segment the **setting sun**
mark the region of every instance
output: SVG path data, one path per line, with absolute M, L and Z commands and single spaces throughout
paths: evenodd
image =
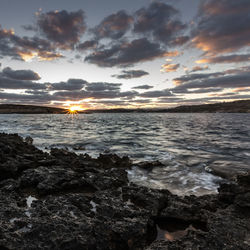
M 80 106 L 72 106 L 69 108 L 69 112 L 72 113 L 78 113 L 76 112 L 81 111 L 84 109 Z

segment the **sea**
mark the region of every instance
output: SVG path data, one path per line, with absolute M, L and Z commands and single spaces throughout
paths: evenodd
M 54 147 L 67 149 L 78 154 L 88 154 L 95 158 L 102 154 L 114 153 L 120 156 L 129 156 L 134 162 L 133 168 L 127 171 L 129 180 L 137 184 L 157 189 L 167 189 L 178 195 L 202 195 L 216 193 L 220 183 L 228 181 L 210 172 L 212 166 L 227 168 L 229 172 L 237 168 L 250 168 L 250 114 L 232 113 L 94 113 L 90 114 L 0 114 L 0 132 L 11 133 L 16 133 L 24 137 L 30 136 L 34 139 L 33 144 L 44 151 L 49 151 Z M 164 164 L 148 170 L 137 167 L 137 163 L 146 161 L 158 161 Z

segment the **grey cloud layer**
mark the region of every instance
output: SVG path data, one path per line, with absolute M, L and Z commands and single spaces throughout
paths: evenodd
M 210 90 L 218 88 L 223 90 L 224 89 L 231 88 L 250 87 L 250 71 L 248 67 L 244 67 L 234 70 L 229 70 L 222 72 L 211 73 L 205 74 L 194 74 L 186 75 L 182 77 L 176 78 L 175 81 L 177 85 L 175 88 L 171 89 L 174 93 L 187 93 L 191 90 L 196 89 L 200 89 L 200 92 L 196 93 L 203 93 L 212 92 L 208 90 Z
M 48 84 L 50 90 L 80 90 L 82 89 L 84 85 L 86 85 L 87 82 L 81 79 L 70 79 L 66 82 L 64 82 Z
M 139 95 L 140 97 L 149 98 L 155 98 L 162 97 L 173 96 L 173 94 L 167 89 L 162 90 L 149 91 L 142 93 Z
M 22 37 L 12 34 L 12 30 L 5 30 L 0 28 L 0 56 L 9 56 L 15 59 L 24 59 L 35 56 L 42 60 L 51 60 L 63 57 L 60 51 L 77 49 L 78 53 L 89 53 L 85 58 L 85 62 L 95 64 L 101 67 L 126 66 L 130 66 L 140 62 L 148 61 L 163 57 L 169 47 L 183 45 L 189 38 L 183 34 L 187 26 L 180 21 L 178 14 L 180 13 L 175 8 L 167 4 L 160 2 L 153 2 L 146 7 L 140 9 L 134 13 L 129 14 L 125 11 L 121 10 L 106 17 L 94 28 L 90 28 L 88 34 L 92 37 L 86 41 L 82 41 L 82 36 L 87 29 L 84 12 L 81 10 L 69 12 L 65 10 L 59 11 L 51 11 L 46 13 L 38 12 L 36 18 L 36 23 L 33 25 L 27 25 L 23 27 L 27 30 L 36 32 L 36 36 L 30 37 Z M 109 38 L 109 43 L 106 42 Z
M 37 73 L 30 70 L 12 70 L 12 69 L 8 67 L 3 69 L 0 73 L 0 89 L 46 89 L 46 85 L 38 83 L 31 81 L 34 80 L 38 80 L 41 78 L 40 77 Z
M 19 80 L 38 80 L 42 78 L 35 72 L 31 70 L 13 70 L 9 67 L 7 67 L 2 70 L 2 72 L 3 76 L 14 79 Z
M 139 78 L 146 75 L 149 75 L 149 73 L 145 71 L 141 70 L 124 70 L 120 73 L 122 74 L 116 75 L 112 75 L 112 77 L 115 77 L 119 79 L 126 79 Z
M 153 88 L 153 86 L 149 85 L 140 85 L 132 88 L 134 89 L 138 89 L 147 90 Z

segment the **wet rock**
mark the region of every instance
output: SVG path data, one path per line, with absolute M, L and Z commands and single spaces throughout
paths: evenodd
M 142 162 L 135 164 L 135 166 L 146 170 L 151 171 L 153 168 L 158 167 L 162 167 L 165 165 L 158 161 L 154 161 L 152 162 Z
M 238 176 L 232 183 L 225 183 L 220 186 L 218 195 L 194 196 L 179 197 L 166 190 L 155 190 L 129 183 L 126 171 L 134 165 L 128 157 L 119 157 L 115 155 L 101 155 L 96 160 L 87 155 L 78 155 L 63 149 L 52 149 L 50 154 L 40 151 L 17 135 L 0 134 L 0 249 L 95 249 L 99 250 L 108 249 L 155 249 L 249 249 L 250 221 L 250 174 Z M 140 163 L 140 168 L 149 169 L 159 166 L 159 162 L 153 163 Z
M 24 139 L 24 140 L 27 144 L 32 145 L 33 143 L 33 139 L 29 136 Z
M 85 147 L 81 145 L 75 145 L 74 147 L 73 145 L 73 150 L 77 151 L 81 150 L 85 150 Z
M 239 165 L 239 162 L 230 162 L 230 163 L 222 161 L 215 161 L 211 163 L 208 168 L 210 172 L 221 177 L 229 180 L 234 178 L 238 175 L 243 175 L 250 171 L 250 166 L 248 167 Z M 238 167 L 233 167 L 236 166 Z

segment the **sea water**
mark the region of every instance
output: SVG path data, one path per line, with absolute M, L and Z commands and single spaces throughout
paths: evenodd
M 126 155 L 132 158 L 134 162 L 147 161 L 159 161 L 165 165 L 156 167 L 151 170 L 145 170 L 134 166 L 128 173 L 129 180 L 138 184 L 159 189 L 168 189 L 177 195 L 187 195 L 192 194 L 199 195 L 215 193 L 219 184 L 223 179 L 210 173 L 209 166 L 216 164 L 221 164 L 228 167 L 228 171 L 235 168 L 245 168 L 250 167 L 250 114 L 215 113 L 211 114 L 173 113 L 94 113 L 92 114 L 81 114 L 75 115 L 63 114 L 59 115 L 55 114 L 42 115 L 20 114 L 0 115 L 0 132 L 17 133 L 23 137 L 30 136 L 34 139 L 34 145 L 44 150 L 48 150 L 53 147 L 64 148 L 80 153 L 87 153 L 93 157 L 97 157 L 101 154 L 115 153 L 121 156 Z

